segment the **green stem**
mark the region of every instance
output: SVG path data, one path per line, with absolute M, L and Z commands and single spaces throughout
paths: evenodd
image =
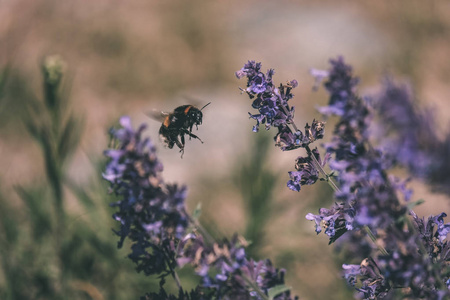
M 260 297 L 264 300 L 269 300 L 269 298 L 259 287 L 259 286 L 247 276 L 243 274 L 242 276 L 243 278 L 250 287 L 253 288 L 254 291 L 257 292 Z
M 184 212 L 188 219 L 191 224 L 195 226 L 207 242 L 207 243 L 211 245 L 215 243 L 215 240 L 207 231 L 198 221 L 199 220 L 194 220 L 185 210 Z
M 371 230 L 366 224 L 363 228 L 368 235 L 372 241 L 377 247 L 379 250 L 383 255 L 387 255 L 389 254 L 385 248 L 381 245 L 378 243 L 377 239 Z
M 340 191 L 338 187 L 330 177 L 324 170 L 321 165 L 317 160 L 315 156 L 312 152 L 308 145 L 305 148 L 309 156 L 312 158 L 316 168 L 320 172 L 327 182 L 335 192 L 336 192 Z M 291 129 L 292 132 L 298 132 L 299 130 L 294 121 L 292 120 L 291 119 L 287 126 L 292 125 L 293 130 Z M 280 105 L 286 115 L 290 115 L 287 109 L 284 105 Z
M 340 192 L 340 190 L 339 188 L 332 179 L 324 170 L 320 163 L 319 163 L 317 159 L 309 147 L 310 146 L 305 146 L 305 148 L 309 156 L 312 158 L 316 168 L 322 175 L 325 179 L 326 181 L 335 192 Z
M 177 273 L 176 270 L 173 269 L 170 265 L 169 263 L 169 269 L 170 267 L 171 274 L 176 283 L 179 290 L 183 288 L 182 287 L 181 282 Z

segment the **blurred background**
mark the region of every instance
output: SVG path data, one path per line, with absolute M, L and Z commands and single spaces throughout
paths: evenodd
M 432 108 L 441 127 L 435 129 L 443 134 L 449 126 L 450 72 L 450 2 L 446 1 L 309 1 L 113 1 L 2 0 L 0 8 L 0 299 L 136 299 L 147 292 L 158 290 L 157 280 L 135 272 L 131 261 L 126 258 L 129 248 L 117 249 L 109 203 L 114 200 L 101 179 L 101 170 L 105 163 L 102 153 L 108 146 L 108 130 L 123 114 L 131 115 L 135 127 L 144 122 L 149 125 L 145 133 L 154 139 L 164 167 L 164 180 L 187 185 L 189 190 L 187 204 L 191 211 L 201 202 L 203 209 L 201 221 L 217 237 L 231 236 L 236 231 L 253 242 L 248 252 L 256 259 L 270 258 L 278 268 L 287 268 L 287 284 L 303 299 L 349 299 L 352 294 L 339 273 L 342 260 L 324 236 L 316 236 L 313 225 L 304 216 L 332 203 L 331 192 L 326 184 L 316 184 L 297 193 L 287 189 L 288 171 L 294 170 L 294 160 L 302 151 L 282 152 L 273 146 L 274 131 L 251 132 L 254 121 L 248 119 L 251 102 L 238 90 L 246 84 L 233 75 L 249 60 L 261 61 L 264 69 L 275 68 L 274 81 L 280 83 L 297 78 L 299 85 L 295 90 L 296 121 L 299 126 L 321 116 L 314 109 L 328 101 L 325 91 L 312 92 L 314 81 L 309 74 L 309 68 L 328 69 L 328 60 L 342 54 L 361 79 L 360 92 L 373 91 L 387 73 L 412 84 L 420 104 Z M 188 139 L 182 160 L 177 150 L 164 148 L 158 138 L 159 123 L 145 116 L 153 110 L 169 111 L 192 100 L 199 106 L 212 102 L 204 111 L 203 124 L 196 133 L 205 143 Z M 412 181 L 415 199 L 424 198 L 427 202 L 417 209 L 420 215 L 450 212 L 449 195 L 436 192 L 420 181 Z M 181 275 L 187 287 L 195 281 L 185 269 Z

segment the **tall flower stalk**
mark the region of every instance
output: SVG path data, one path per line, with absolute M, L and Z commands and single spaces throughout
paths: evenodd
M 368 129 L 372 121 L 371 107 L 355 92 L 359 80 L 352 75 L 352 69 L 341 57 L 330 61 L 331 69 L 327 71 L 312 70 L 318 81 L 328 78 L 323 84 L 330 96 L 329 104 L 318 110 L 326 117 L 334 116 L 339 117 L 331 141 L 324 145 L 325 153 L 322 160 L 318 149 L 310 150 L 310 144 L 323 137 L 323 122 L 313 121 L 311 127 L 307 124 L 304 132 L 299 131 L 293 120 L 293 109 L 287 103 L 292 97 L 291 91 L 298 83 L 294 80 L 286 85 L 275 86 L 272 79 L 274 72 L 272 68 L 265 73 L 261 72 L 261 64 L 250 60 L 241 70 L 235 72 L 238 78 L 247 77 L 247 89 L 240 89 L 247 94 L 253 102 L 252 107 L 258 110 L 259 114 L 248 114 L 258 122 L 252 130 L 256 132 L 260 124 L 265 124 L 267 129 L 273 126 L 279 128 L 274 143 L 283 150 L 292 150 L 302 147 L 306 149 L 307 157 L 297 157 L 295 163 L 296 171 L 289 172 L 290 179 L 287 184 L 290 189 L 300 192 L 301 186 L 313 184 L 318 180 L 326 181 L 334 190 L 335 201 L 331 208 L 320 208 L 318 216 L 310 213 L 305 217 L 314 222 L 317 235 L 324 230 L 332 243 L 344 235 L 348 236 L 363 229 L 377 245 L 376 249 L 358 265 L 343 265 L 345 278 L 357 289 L 365 299 L 374 299 L 378 297 L 394 297 L 398 294 L 397 289 L 401 288 L 401 294 L 407 297 L 424 297 L 428 299 L 442 299 L 450 295 L 448 289 L 450 285 L 448 264 L 450 259 L 446 237 L 450 223 L 445 224 L 443 220 L 444 214 L 421 221 L 409 208 L 408 203 L 411 192 L 395 178 L 388 176 L 387 171 L 395 164 L 378 149 L 372 145 Z M 324 167 L 327 163 L 332 171 L 329 175 L 325 172 Z M 404 194 L 404 200 L 400 199 L 398 194 Z
M 53 206 L 55 210 L 55 232 L 54 236 L 55 248 L 58 254 L 60 272 L 58 285 L 63 297 L 68 291 L 68 277 L 66 273 L 64 239 L 66 235 L 67 226 L 66 222 L 67 214 L 65 209 L 66 201 L 64 190 L 66 183 L 66 167 L 69 159 L 76 149 L 80 140 L 83 121 L 69 110 L 67 98 L 62 89 L 64 81 L 65 63 L 58 54 L 44 57 L 41 67 L 43 78 L 43 101 L 29 99 L 29 105 L 26 109 L 27 118 L 23 119 L 29 133 L 39 144 L 43 154 L 47 181 L 52 193 Z M 18 188 L 18 192 L 23 199 L 31 199 L 29 194 L 24 188 Z

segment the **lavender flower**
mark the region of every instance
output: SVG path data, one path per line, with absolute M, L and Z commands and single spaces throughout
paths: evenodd
M 324 86 L 330 95 L 329 105 L 325 107 L 319 108 L 319 112 L 325 115 L 330 115 L 332 114 L 342 116 L 345 110 L 348 110 L 347 105 L 351 102 L 351 98 L 354 97 L 354 90 L 359 81 L 359 79 L 352 76 L 352 67 L 346 64 L 345 63 L 343 57 L 339 57 L 338 59 L 329 61 L 332 67 L 329 71 L 320 71 L 315 69 L 310 73 L 320 82 L 324 77 L 328 77 L 328 81 L 324 85 Z
M 145 126 L 140 126 L 137 130 L 133 130 L 129 117 L 121 117 L 120 122 L 122 128 L 111 131 L 119 144 L 116 148 L 105 151 L 105 155 L 110 158 L 103 177 L 110 182 L 111 190 L 121 199 L 111 205 L 120 209 L 113 216 L 120 224 L 120 229 L 114 232 L 121 237 L 117 246 L 122 247 L 125 239 L 129 238 L 132 242 L 130 258 L 137 266 L 137 271 L 141 271 L 148 275 L 159 274 L 161 290 L 157 293 L 148 293 L 141 299 L 177 299 L 181 300 L 226 299 L 267 299 L 269 290 L 284 283 L 284 272 L 274 269 L 269 260 L 257 263 L 247 259 L 244 246 L 246 242 L 235 235 L 231 241 L 225 240 L 220 243 L 212 241 L 204 242 L 204 236 L 187 231 L 188 225 L 198 226 L 186 212 L 185 206 L 186 188 L 164 183 L 161 174 L 163 168 L 156 156 L 155 148 L 149 139 L 145 139 L 141 136 Z M 197 274 L 203 278 L 202 284 L 189 293 L 183 290 L 174 269 L 186 264 L 193 265 Z M 167 294 L 163 287 L 167 275 L 172 275 L 179 285 L 179 296 Z M 273 298 L 279 300 L 291 300 L 290 295 L 286 288 Z
M 190 292 L 186 292 L 181 289 L 180 288 L 178 296 L 168 294 L 165 290 L 162 287 L 158 293 L 149 293 L 139 299 L 142 300 L 208 300 L 212 298 L 206 293 L 200 289 L 198 288 Z
M 313 159 L 309 156 L 305 157 L 298 157 L 295 162 L 295 167 L 297 171 L 288 172 L 291 179 L 286 185 L 292 190 L 299 191 L 302 185 L 312 185 L 317 181 L 319 177 L 319 173 L 316 167 L 313 162 Z M 319 163 L 320 163 L 322 167 L 326 164 L 326 159 L 322 164 L 319 152 L 316 148 L 312 150 L 312 155 L 314 155 Z
M 401 85 L 395 83 L 388 77 L 383 80 L 382 91 L 373 97 L 373 105 L 380 117 L 380 121 L 377 128 L 379 137 L 386 152 L 393 154 L 399 163 L 410 168 L 410 170 L 420 177 L 425 177 L 430 175 L 431 166 L 436 158 L 436 156 L 430 155 L 433 150 L 438 148 L 439 139 L 437 136 L 436 127 L 431 110 L 420 111 L 416 105 L 411 87 L 405 84 Z
M 392 293 L 392 287 L 410 287 L 405 296 L 413 298 L 440 299 L 450 296 L 448 280 L 449 279 L 450 245 L 445 240 L 450 223 L 444 224 L 443 220 L 444 214 L 429 217 L 427 221 L 420 219 L 412 212 L 415 230 L 406 231 L 396 227 L 387 232 L 390 238 L 385 239 L 386 248 L 390 250 L 388 254 L 378 255 L 373 259 L 364 259 L 360 266 L 356 265 L 343 265 L 344 275 L 349 284 L 354 285 L 357 277 L 361 280 L 362 286 L 356 289 L 364 294 L 365 299 L 371 299 L 375 297 L 381 297 Z M 445 284 L 446 288 L 439 288 Z M 425 246 L 420 249 L 420 245 Z
M 188 224 L 184 201 L 186 196 L 186 187 L 165 184 L 160 174 L 164 168 L 156 156 L 155 147 L 149 139 L 143 139 L 141 135 L 146 126 L 140 126 L 135 132 L 128 117 L 121 117 L 120 122 L 123 128 L 111 131 L 118 143 L 117 148 L 105 151 L 105 155 L 110 158 L 103 176 L 110 184 L 111 190 L 121 199 L 111 205 L 120 209 L 113 216 L 116 221 L 120 222 L 120 230 L 114 231 L 120 238 L 118 248 L 122 247 L 124 241 L 127 237 L 133 242 L 132 252 L 129 256 L 137 265 L 137 270 L 149 275 L 162 273 L 167 275 L 176 264 L 175 255 L 175 243 L 174 238 L 179 239 L 185 235 Z
M 306 148 L 309 153 L 309 145 L 315 141 L 323 138 L 325 123 L 313 119 L 311 126 L 306 124 L 304 133 L 298 129 L 293 120 L 294 114 L 294 107 L 290 107 L 288 101 L 293 98 L 292 89 L 298 86 L 298 82 L 294 79 L 285 85 L 280 84 L 278 88 L 273 84 L 272 78 L 274 73 L 274 69 L 270 69 L 265 73 L 261 73 L 261 64 L 254 61 L 249 61 L 242 69 L 236 72 L 236 78 L 247 77 L 247 88 L 242 90 L 253 100 L 252 107 L 259 110 L 259 114 L 253 114 L 249 113 L 250 117 L 256 120 L 256 124 L 253 128 L 254 133 L 258 131 L 260 124 L 264 124 L 267 130 L 273 127 L 277 128 L 278 132 L 274 138 L 275 145 L 279 147 L 284 151 L 297 149 L 301 147 Z M 289 188 L 296 191 L 300 190 L 301 185 L 310 184 L 314 183 L 318 178 L 317 171 L 311 162 L 308 168 L 291 172 L 289 172 L 290 179 L 287 184 Z
M 329 77 L 324 85 L 330 94 L 330 101 L 328 106 L 321 109 L 324 114 L 338 116 L 339 120 L 335 128 L 332 141 L 326 145 L 327 153 L 332 154 L 333 158 L 329 164 L 335 173 L 340 187 L 336 189 L 335 195 L 337 201 L 331 209 L 320 208 L 319 215 L 308 214 L 306 218 L 315 222 L 317 233 L 321 232 L 323 225 L 326 234 L 330 237 L 330 244 L 347 231 L 363 228 L 381 234 L 381 240 L 385 248 L 381 253 L 374 253 L 371 258 L 364 259 L 361 265 L 343 265 L 345 278 L 353 286 L 359 278 L 361 284 L 357 289 L 366 300 L 396 294 L 392 287 L 409 287 L 406 297 L 441 299 L 450 294 L 441 287 L 448 279 L 447 270 L 439 270 L 448 262 L 448 255 L 446 242 L 442 244 L 449 230 L 449 224 L 444 224 L 443 219 L 444 214 L 428 219 L 428 229 L 414 216 L 419 233 L 428 231 L 426 237 L 418 235 L 414 229 L 405 229 L 408 223 L 407 206 L 399 201 L 397 191 L 405 196 L 407 202 L 412 194 L 402 182 L 388 176 L 386 172 L 393 164 L 382 152 L 374 148 L 371 144 L 368 127 L 372 119 L 368 105 L 355 92 L 357 80 L 352 78 L 351 67 L 346 65 L 342 58 L 331 60 L 332 66 Z M 428 252 L 433 249 L 438 252 L 439 262 L 421 249 L 419 245 L 428 245 Z M 440 242 L 432 244 L 431 237 Z M 433 232 L 434 225 L 438 228 Z
M 400 205 L 393 185 L 385 173 L 388 163 L 382 153 L 371 146 L 368 135 L 368 125 L 371 119 L 367 105 L 356 93 L 356 86 L 358 79 L 352 77 L 351 67 L 346 64 L 341 56 L 336 60 L 331 60 L 331 68 L 328 72 L 330 76 L 324 84 L 330 95 L 329 105 L 320 110 L 329 115 L 335 114 L 339 117 L 331 142 L 325 145 L 328 154 L 334 156 L 329 165 L 336 175 L 340 188 L 335 192 L 336 200 L 340 203 L 329 210 L 321 209 L 320 219 L 328 221 L 327 226 L 331 226 L 327 233 L 331 242 L 336 241 L 335 232 L 341 233 L 357 228 L 368 226 L 374 229 L 385 229 L 407 211 Z M 333 230 L 332 222 L 338 220 L 340 224 L 338 232 Z M 334 217 L 330 219 L 330 211 Z M 310 214 L 308 219 L 312 219 Z
M 387 170 L 397 162 L 372 145 L 369 128 L 372 121 L 371 106 L 356 94 L 356 87 L 359 80 L 352 75 L 352 68 L 341 57 L 330 61 L 331 69 L 327 71 L 312 71 L 319 81 L 327 77 L 323 87 L 330 93 L 329 105 L 318 109 L 328 117 L 334 115 L 339 118 L 330 142 L 325 145 L 327 153 L 322 161 L 317 149 L 310 151 L 309 144 L 323 137 L 323 123 L 314 121 L 311 126 L 306 125 L 304 133 L 298 130 L 293 121 L 293 109 L 286 104 L 292 97 L 290 90 L 276 89 L 272 83 L 273 70 L 269 70 L 266 74 L 260 73 L 261 65 L 251 61 L 235 74 L 240 78 L 247 75 L 247 87 L 245 91 L 254 102 L 253 107 L 258 109 L 260 114 L 250 116 L 257 121 L 255 132 L 261 122 L 266 124 L 266 130 L 273 126 L 279 129 L 275 137 L 276 145 L 285 150 L 292 150 L 301 147 L 306 148 L 308 156 L 298 156 L 295 166 L 297 171 L 289 172 L 291 180 L 287 183 L 290 189 L 299 191 L 302 185 L 313 184 L 319 179 L 329 182 L 335 191 L 335 203 L 330 209 L 320 208 L 318 216 L 310 213 L 305 218 L 315 222 L 316 233 L 325 232 L 332 243 L 346 233 L 351 235 L 347 240 L 357 242 L 352 249 L 354 253 L 358 253 L 360 234 L 357 230 L 364 228 L 378 246 L 380 253 L 374 252 L 364 243 L 364 254 L 371 255 L 363 260 L 360 265 L 344 265 L 344 275 L 351 285 L 358 283 L 357 289 L 365 299 L 372 299 L 395 295 L 394 287 L 407 287 L 406 297 L 420 297 L 430 299 L 441 299 L 450 293 L 441 286 L 450 284 L 447 270 L 449 247 L 446 240 L 450 225 L 443 222 L 444 214 L 429 218 L 427 223 L 419 221 L 412 211 L 416 227 L 409 226 L 408 207 L 398 199 L 399 194 L 403 194 L 405 201 L 411 199 L 411 192 L 402 181 L 387 175 Z M 392 124 L 412 119 L 406 116 L 396 119 L 394 110 Z M 327 161 L 333 172 L 329 175 L 322 169 Z M 386 103 L 385 115 L 389 116 L 390 108 Z M 333 182 L 332 177 L 337 178 L 338 186 Z M 378 233 L 381 237 L 377 239 L 374 234 Z M 384 249 L 378 243 L 384 244 Z
M 272 266 L 270 260 L 266 260 L 258 262 L 246 258 L 245 250 L 243 246 L 246 242 L 236 235 L 229 241 L 227 240 L 209 245 L 205 243 L 202 236 L 190 234 L 180 243 L 180 250 L 178 262 L 181 267 L 188 263 L 195 267 L 196 273 L 203 278 L 202 287 L 212 290 L 215 298 L 220 299 L 227 297 L 227 299 L 262 299 L 256 290 L 249 291 L 249 287 L 256 286 L 267 295 L 270 289 L 284 284 L 284 270 L 279 271 Z M 288 291 L 277 295 L 275 299 L 280 300 L 292 300 Z M 216 275 L 213 277 L 210 276 L 210 268 L 214 268 Z
M 449 174 L 450 166 L 447 158 L 450 152 L 450 135 L 447 131 L 445 138 L 440 138 L 437 133 L 438 124 L 436 124 L 436 119 L 431 109 L 427 108 L 421 108 L 418 106 L 411 86 L 407 84 L 401 84 L 394 82 L 391 78 L 387 77 L 382 81 L 382 88 L 380 92 L 371 97 L 374 107 L 378 114 L 379 121 L 374 132 L 379 140 L 385 151 L 394 157 L 397 163 L 408 168 L 411 173 L 418 177 L 426 180 L 433 184 L 436 189 L 442 190 L 448 193 L 449 189 Z
M 326 228 L 325 229 L 325 233 L 329 236 L 330 240 L 330 244 L 335 241 L 345 233 L 350 230 L 354 230 L 354 221 L 355 209 L 346 205 L 343 203 L 335 203 L 331 209 L 323 208 L 319 209 L 319 215 L 315 215 L 311 213 L 306 214 L 306 219 L 311 221 L 315 221 L 316 225 L 315 230 L 318 235 L 322 231 L 322 227 Z
M 277 127 L 278 132 L 274 139 L 277 145 L 284 151 L 307 146 L 312 142 L 323 137 L 323 122 L 314 121 L 311 127 L 307 125 L 307 130 L 306 135 L 297 129 L 293 121 L 294 111 L 294 107 L 290 107 L 288 101 L 293 98 L 292 89 L 298 86 L 298 82 L 294 79 L 285 85 L 280 84 L 278 88 L 273 84 L 274 69 L 270 69 L 265 73 L 261 72 L 261 64 L 254 61 L 249 61 L 242 69 L 236 72 L 236 77 L 240 79 L 245 76 L 247 77 L 247 88 L 242 90 L 253 100 L 252 107 L 258 110 L 260 114 L 253 114 L 249 113 L 250 117 L 256 120 L 256 124 L 253 128 L 254 133 L 258 131 L 260 124 L 265 124 L 266 131 L 272 127 Z
M 255 282 L 264 292 L 268 294 L 269 290 L 277 286 L 284 285 L 284 280 L 285 270 L 283 269 L 280 270 L 275 268 L 272 264 L 270 260 L 266 259 L 258 262 L 251 260 L 241 269 L 243 274 Z M 273 299 L 278 300 L 287 300 L 298 299 L 298 297 L 291 298 L 289 290 L 275 296 Z M 251 295 L 254 296 L 258 296 L 254 291 Z
M 420 219 L 413 211 L 412 214 L 414 223 L 426 249 L 428 255 L 433 259 L 439 259 L 443 264 L 450 259 L 450 243 L 445 239 L 450 231 L 450 223 L 444 223 L 444 218 L 448 214 L 442 213 L 436 216 L 432 216 L 428 217 L 427 221 Z
M 343 265 L 344 272 L 344 276 L 350 285 L 355 286 L 357 282 L 358 276 L 361 281 L 361 286 L 358 288 L 355 289 L 360 292 L 365 299 L 373 299 L 382 298 L 386 296 L 388 291 L 391 287 L 388 282 L 381 274 L 380 276 L 380 271 L 373 259 L 369 258 L 363 261 L 360 265 Z

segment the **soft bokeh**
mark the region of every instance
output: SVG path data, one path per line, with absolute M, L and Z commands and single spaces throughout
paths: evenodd
M 314 108 L 327 102 L 324 91 L 313 92 L 314 79 L 309 74 L 309 68 L 327 68 L 329 58 L 343 55 L 362 81 L 360 91 L 375 91 L 383 75 L 388 74 L 412 84 L 420 105 L 433 109 L 440 128 L 434 128 L 441 136 L 448 130 L 450 89 L 450 3 L 446 1 L 277 1 L 111 1 L 6 0 L 0 2 L 0 172 L 2 232 L 0 299 L 20 299 L 8 279 L 23 279 L 17 288 L 32 287 L 34 297 L 65 297 L 60 292 L 65 284 L 71 287 L 70 299 L 131 299 L 157 289 L 156 281 L 134 272 L 132 263 L 125 258 L 127 251 L 115 249 L 117 240 L 109 228 L 113 226 L 106 187 L 99 178 L 104 159 L 101 152 L 108 147 L 108 128 L 115 124 L 121 115 L 130 115 L 135 126 L 145 121 L 148 125 L 147 134 L 157 142 L 160 123 L 147 117 L 152 110 L 171 111 L 177 106 L 191 102 L 199 106 L 212 102 L 204 111 L 204 122 L 195 133 L 206 143 L 188 139 L 183 159 L 176 149 L 168 149 L 157 143 L 165 181 L 188 185 L 188 206 L 192 211 L 200 201 L 203 208 L 201 220 L 217 236 L 230 236 L 236 231 L 252 240 L 251 253 L 256 258 L 271 258 L 275 266 L 287 269 L 287 283 L 303 299 L 348 299 L 353 292 L 345 284 L 339 272 L 340 262 L 326 238 L 315 235 L 313 225 L 304 218 L 306 214 L 332 202 L 331 192 L 325 184 L 302 188 L 299 193 L 288 190 L 286 184 L 298 153 L 278 151 L 271 141 L 276 132 L 251 132 L 254 121 L 249 119 L 250 102 L 237 88 L 246 84 L 233 76 L 249 59 L 261 61 L 264 68 L 275 68 L 274 82 L 285 82 L 294 79 L 300 82 L 291 101 L 296 108 L 295 118 L 301 124 L 321 117 Z M 30 110 L 45 123 L 45 118 L 32 105 L 43 102 L 41 64 L 47 56 L 56 54 L 64 61 L 63 92 L 70 112 L 83 122 L 81 142 L 62 167 L 66 235 L 61 243 L 73 251 L 55 262 L 51 257 L 53 249 L 52 233 L 59 221 L 48 192 L 52 189 L 40 145 L 28 132 L 26 125 Z M 415 180 L 410 183 L 415 192 L 413 198 L 427 201 L 416 210 L 422 215 L 450 212 L 449 196 L 435 191 L 421 181 Z M 49 239 L 26 240 L 33 233 L 34 219 L 43 221 L 37 231 L 47 233 Z M 65 272 L 68 282 L 59 282 L 58 276 Z M 405 170 L 398 170 L 398 175 L 407 177 Z M 34 204 L 25 202 L 26 194 Z M 185 277 L 187 284 L 195 280 Z M 45 294 L 47 288 L 55 292 Z

